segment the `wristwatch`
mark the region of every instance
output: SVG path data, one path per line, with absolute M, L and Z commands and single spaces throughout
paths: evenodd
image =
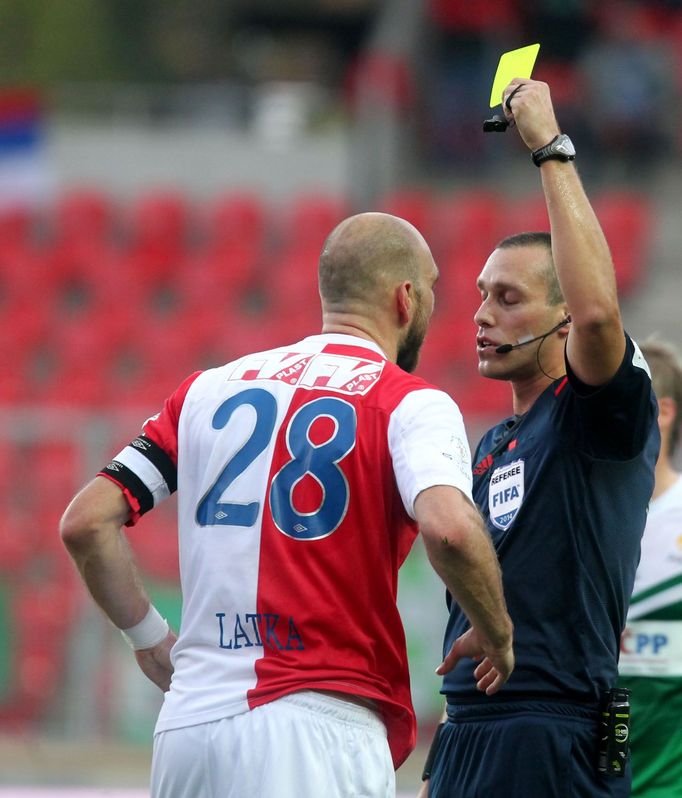
M 575 159 L 576 151 L 571 139 L 565 134 L 559 134 L 552 139 L 548 144 L 532 152 L 531 157 L 534 164 L 539 167 L 544 162 L 552 159 L 567 162 Z

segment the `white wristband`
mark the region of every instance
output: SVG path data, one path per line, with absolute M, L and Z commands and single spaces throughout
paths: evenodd
M 150 648 L 156 645 L 165 639 L 169 631 L 169 625 L 154 606 L 150 604 L 149 610 L 143 619 L 136 625 L 128 629 L 121 630 L 121 634 L 133 650 L 140 650 Z

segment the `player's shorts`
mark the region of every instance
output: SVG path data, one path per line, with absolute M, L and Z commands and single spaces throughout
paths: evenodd
M 321 798 L 349 798 L 356 795 L 365 798 L 395 798 L 395 777 L 384 724 L 373 711 L 345 700 L 313 691 L 304 691 L 289 695 L 241 714 L 214 722 L 159 732 L 155 735 L 151 782 L 151 798 Z
M 592 708 L 568 703 L 534 701 L 467 705 L 447 705 L 448 720 L 443 727 L 429 785 L 429 798 L 580 798 L 626 798 L 630 793 L 631 774 L 629 764 L 623 778 L 599 775 L 596 770 L 599 714 Z

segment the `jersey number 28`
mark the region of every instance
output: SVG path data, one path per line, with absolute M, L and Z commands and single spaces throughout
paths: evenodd
M 273 521 L 282 533 L 295 539 L 312 540 L 326 537 L 337 529 L 347 512 L 349 497 L 348 482 L 338 464 L 355 446 L 357 420 L 353 406 L 340 398 L 325 396 L 306 403 L 296 411 L 286 427 L 285 438 L 290 458 L 271 480 L 269 498 Z M 198 505 L 196 513 L 197 522 L 203 526 L 225 525 L 250 527 L 256 523 L 260 510 L 260 502 L 237 503 L 220 501 L 229 487 L 239 475 L 245 471 L 269 445 L 274 432 L 277 414 L 276 400 L 269 392 L 259 388 L 244 390 L 222 403 L 215 413 L 212 422 L 213 429 L 223 429 L 236 409 L 244 405 L 250 405 L 256 412 L 256 421 L 250 437 L 225 465 L 215 481 Z M 294 488 L 307 474 L 316 480 L 321 488 L 322 498 L 319 507 L 312 512 L 300 512 L 294 507 L 293 496 Z M 334 433 L 325 443 L 315 444 L 310 441 L 310 427 L 322 416 L 334 421 Z

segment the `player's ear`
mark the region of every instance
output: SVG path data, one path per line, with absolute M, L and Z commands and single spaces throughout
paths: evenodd
M 415 289 L 413 283 L 409 281 L 405 281 L 400 283 L 396 290 L 395 297 L 396 308 L 399 325 L 402 327 L 410 323 L 413 313 L 415 298 Z
M 671 429 L 678 411 L 677 404 L 673 398 L 664 396 L 658 398 L 658 421 L 661 431 L 666 431 Z
M 571 316 L 568 312 L 567 307 L 564 311 L 564 321 L 567 322 L 565 325 L 559 328 L 558 332 L 561 337 L 567 336 L 570 329 Z

